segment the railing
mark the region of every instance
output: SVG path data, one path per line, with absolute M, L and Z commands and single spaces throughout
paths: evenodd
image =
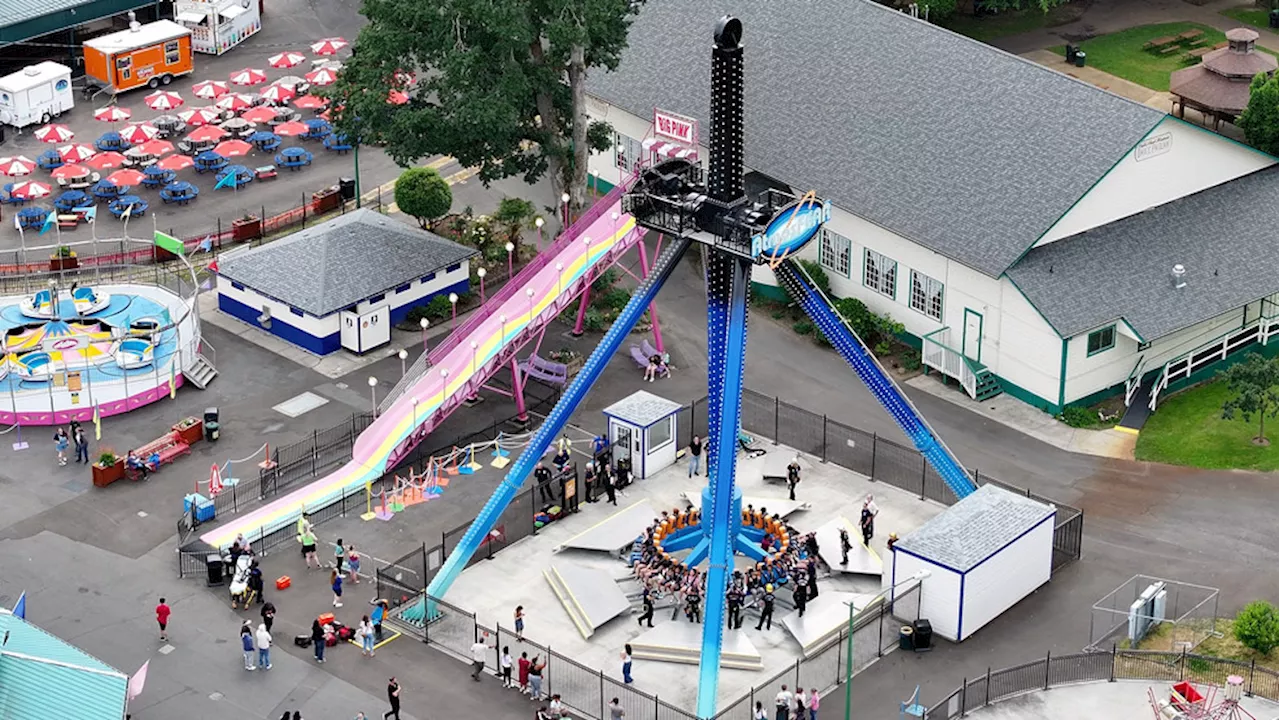
M 1254 343 L 1266 344 L 1273 336 L 1280 335 L 1280 318 L 1273 316 L 1259 318 L 1239 329 L 1228 332 L 1166 363 L 1152 388 L 1149 407 L 1152 412 L 1156 409 L 1161 394 L 1171 383 L 1190 378 L 1196 372 Z
M 1244 694 L 1277 701 L 1277 670 L 1257 664 L 1185 653 L 1113 649 L 1109 652 L 1087 653 L 1059 656 L 1048 654 L 1041 660 L 999 670 L 988 669 L 986 674 L 972 680 L 965 679 L 962 685 L 928 710 L 925 717 L 931 720 L 948 720 L 966 715 L 1001 700 L 1065 685 L 1123 680 L 1141 680 L 1169 682 L 1188 681 L 1195 683 L 1222 685 L 1231 674 L 1244 678 Z
M 1145 368 L 1146 360 L 1145 355 L 1140 357 L 1128 376 L 1125 382 L 1125 399 L 1124 403 L 1127 408 L 1130 405 L 1134 396 L 1141 385 L 1143 374 Z
M 976 400 L 977 384 L 977 371 L 982 368 L 958 351 L 949 346 L 950 338 L 950 326 L 926 334 L 923 338 L 922 364 L 935 369 L 947 376 L 958 380 L 968 395 Z

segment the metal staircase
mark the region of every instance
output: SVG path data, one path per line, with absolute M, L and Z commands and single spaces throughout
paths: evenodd
M 186 380 L 196 387 L 203 390 L 217 376 L 218 372 L 213 361 L 209 356 L 216 357 L 216 352 L 213 346 L 204 341 L 191 364 L 182 371 Z
M 975 372 L 976 382 L 974 397 L 976 400 L 983 401 L 1002 394 L 1003 392 L 999 377 L 984 366 L 978 365 Z

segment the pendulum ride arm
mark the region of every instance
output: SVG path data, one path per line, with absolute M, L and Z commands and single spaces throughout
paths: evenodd
M 631 298 L 553 409 L 470 526 L 427 589 L 427 620 L 435 616 L 434 600 L 443 597 L 521 488 L 524 482 L 551 443 L 559 434 L 609 362 L 677 265 L 691 241 L 683 238 L 669 246 L 655 264 L 654 271 L 635 290 Z
M 704 501 L 702 524 L 710 526 L 702 648 L 699 669 L 697 718 L 710 718 L 715 716 L 719 665 L 725 622 L 725 597 L 733 563 L 733 545 L 741 520 L 736 516 L 734 498 L 737 449 L 747 332 L 747 308 L 750 268 L 748 261 L 716 253 L 710 254 L 705 265 L 708 309 L 708 420 L 710 441 L 708 445 L 709 508 Z
M 795 261 L 786 260 L 775 268 L 775 274 L 783 286 L 800 304 L 802 308 L 846 362 L 855 372 L 939 475 L 957 498 L 964 498 L 977 488 L 963 467 L 897 385 L 885 372 L 863 342 L 834 309 L 829 301 Z

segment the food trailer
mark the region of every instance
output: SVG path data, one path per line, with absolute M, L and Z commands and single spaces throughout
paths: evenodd
M 145 24 L 132 20 L 129 28 L 84 42 L 84 54 L 86 79 L 90 86 L 103 88 L 109 93 L 114 94 L 145 86 L 153 89 L 170 83 L 174 78 L 192 73 L 192 34 L 189 29 L 169 20 L 160 20 Z
M 71 68 L 58 63 L 46 61 L 25 68 L 20 71 L 0 78 L 0 124 L 9 124 L 19 129 L 32 124 L 44 124 L 73 108 L 74 100 L 71 82 Z
M 193 48 L 196 52 L 219 55 L 231 49 L 261 30 L 261 7 L 258 0 L 175 0 L 174 9 L 176 20 L 191 31 Z

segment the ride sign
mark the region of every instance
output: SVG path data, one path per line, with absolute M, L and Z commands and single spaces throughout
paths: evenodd
M 660 110 L 655 108 L 653 126 L 655 135 L 688 146 L 695 146 L 697 142 L 697 120 Z
M 830 221 L 831 207 L 829 202 L 819 200 L 811 194 L 783 208 L 771 219 L 762 232 L 752 237 L 752 257 L 758 261 L 780 261 L 801 248 L 815 237 L 825 222 Z

